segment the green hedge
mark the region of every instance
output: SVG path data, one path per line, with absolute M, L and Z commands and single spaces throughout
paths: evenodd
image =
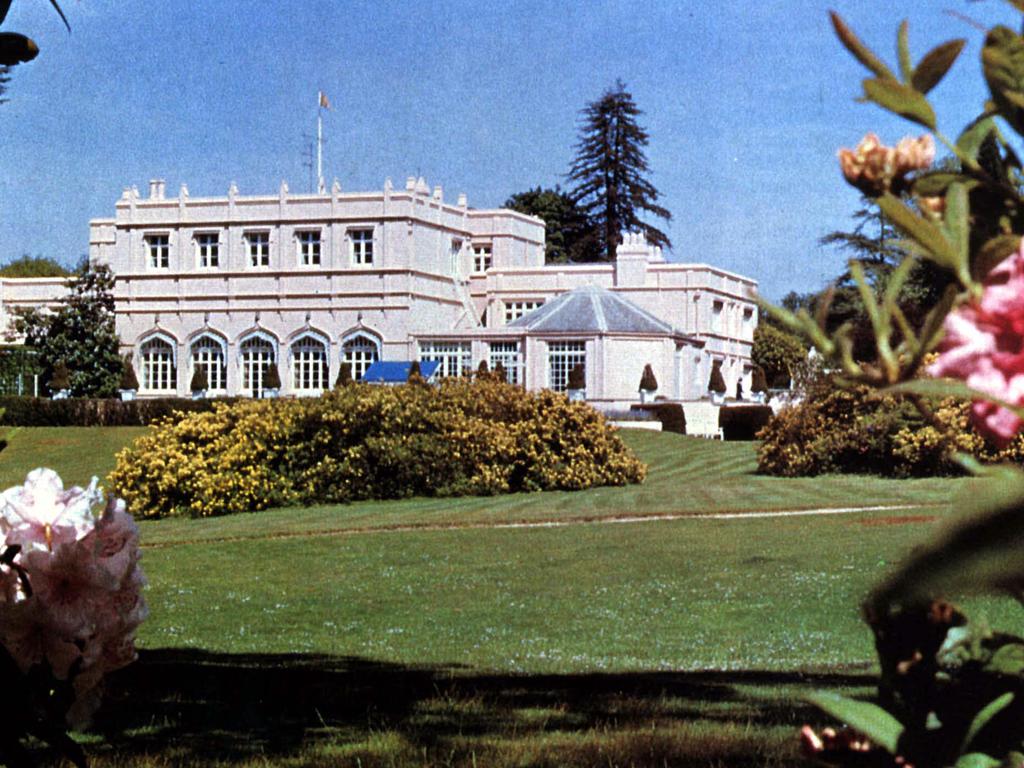
M 773 415 L 772 409 L 766 405 L 743 405 L 722 407 L 719 411 L 719 426 L 723 431 L 724 440 L 735 441 L 750 441 L 756 439 L 757 433 L 767 425 Z
M 33 427 L 40 426 L 146 426 L 171 415 L 176 412 L 188 413 L 212 411 L 216 402 L 227 403 L 236 402 L 238 398 L 205 399 L 171 398 L 140 399 L 128 401 L 117 399 L 85 398 L 69 398 L 61 400 L 18 396 L 0 396 L 0 425 Z
M 631 405 L 631 410 L 645 412 L 653 415 L 655 419 L 661 421 L 663 431 L 686 434 L 686 421 L 683 407 L 677 403 L 655 403 Z

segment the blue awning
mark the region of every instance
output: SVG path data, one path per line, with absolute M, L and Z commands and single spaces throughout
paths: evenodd
M 362 377 L 361 381 L 371 383 L 381 383 L 392 384 L 405 383 L 408 379 L 412 361 L 376 361 L 371 364 Z M 433 376 L 440 366 L 440 361 L 420 361 L 421 376 L 428 380 Z

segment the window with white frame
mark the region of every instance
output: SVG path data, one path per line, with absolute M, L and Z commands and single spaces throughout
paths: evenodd
M 515 320 L 525 314 L 538 308 L 544 304 L 544 300 L 530 300 L 526 301 L 505 301 L 505 320 L 506 324 Z
M 247 232 L 244 237 L 247 244 L 247 248 L 249 256 L 249 265 L 252 267 L 268 267 L 270 263 L 270 239 L 269 232 Z
M 520 384 L 519 343 L 514 341 L 509 342 L 491 342 L 489 346 L 489 367 L 491 371 L 496 371 L 499 365 L 504 369 L 506 382 L 513 384 Z
M 309 231 L 300 231 L 296 233 L 296 237 L 298 252 L 298 261 L 301 266 L 313 266 L 321 264 L 321 234 L 319 230 L 311 230 Z
M 420 361 L 437 361 L 441 363 L 436 374 L 441 377 L 460 377 L 471 369 L 471 346 L 469 342 L 427 341 L 420 343 Z
M 552 390 L 562 392 L 568 390 L 569 373 L 578 365 L 586 366 L 585 341 L 548 342 L 548 387 Z
M 157 337 L 149 339 L 140 346 L 140 357 L 142 378 L 141 385 L 142 389 L 152 391 L 170 391 L 176 389 L 176 373 L 173 347 L 169 342 L 161 338 Z
M 293 389 L 299 392 L 320 392 L 328 388 L 328 365 L 327 348 L 325 344 L 309 335 L 301 337 L 291 345 L 292 371 L 292 383 Z
M 204 335 L 195 340 L 191 346 L 192 371 L 201 370 L 205 376 L 208 391 L 226 391 L 226 370 L 224 346 L 214 338 Z
M 219 233 L 200 233 L 195 236 L 197 255 L 197 263 L 200 268 L 214 268 L 219 266 Z
M 144 238 L 148 255 L 148 263 L 150 268 L 159 269 L 165 269 L 169 268 L 169 256 L 170 252 L 169 241 L 169 235 L 165 234 L 153 234 L 148 235 Z
M 474 273 L 483 273 L 492 267 L 492 246 L 489 244 L 474 244 L 472 249 L 473 251 L 473 269 Z
M 260 336 L 253 336 L 241 343 L 240 350 L 242 373 L 242 389 L 249 392 L 253 397 L 262 397 L 264 389 L 264 383 L 269 367 L 275 363 L 274 345 L 268 340 Z
M 358 265 L 368 265 L 373 264 L 374 259 L 373 248 L 373 229 L 369 228 L 364 229 L 352 229 L 348 232 L 350 241 L 351 255 L 352 263 Z
M 373 339 L 363 334 L 359 334 L 346 340 L 342 347 L 342 363 L 347 363 L 350 367 L 351 375 L 353 380 L 361 380 L 366 371 L 372 363 L 379 359 L 379 347 Z

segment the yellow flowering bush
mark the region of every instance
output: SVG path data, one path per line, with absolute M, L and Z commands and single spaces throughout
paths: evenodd
M 476 380 L 444 380 L 439 386 L 409 385 L 396 387 L 350 386 L 334 390 L 317 399 L 247 401 L 215 407 L 214 411 L 165 420 L 119 454 L 109 483 L 142 516 L 210 516 L 293 504 L 342 503 L 357 499 L 496 494 L 523 490 L 578 489 L 643 481 L 647 469 L 625 447 L 597 411 L 552 392 L 530 393 L 483 375 Z

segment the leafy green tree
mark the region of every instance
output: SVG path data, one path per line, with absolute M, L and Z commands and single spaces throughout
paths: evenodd
M 788 385 L 796 367 L 806 359 L 808 350 L 804 342 L 798 336 L 763 321 L 755 328 L 752 352 L 752 361 L 755 367 L 762 370 L 769 386 L 780 387 Z
M 123 366 L 119 351 L 119 340 L 115 331 L 113 290 L 115 277 L 107 265 L 96 265 L 71 280 L 69 293 L 62 298 L 52 313 L 36 309 L 16 310 L 12 325 L 13 335 L 24 337 L 25 345 L 38 353 L 40 364 L 44 371 L 52 373 L 58 362 L 63 362 L 70 373 L 71 395 L 107 397 L 116 394 Z
M 672 218 L 670 212 L 658 204 L 659 192 L 645 177 L 649 169 L 644 149 L 649 141 L 648 133 L 636 122 L 641 113 L 621 79 L 598 100 L 587 105 L 581 112 L 582 121 L 575 150 L 576 154 L 567 178 L 574 185 L 569 193 L 590 218 L 596 235 L 601 243 L 604 259 L 614 261 L 622 230 L 643 231 L 648 242 L 662 247 L 672 247 L 666 233 L 639 219 L 642 211 L 668 221 Z
M 0 276 L 5 277 L 69 277 L 72 273 L 55 260 L 51 258 L 40 256 L 33 257 L 25 254 L 0 267 Z
M 556 185 L 553 190 L 539 187 L 512 195 L 504 202 L 504 207 L 541 218 L 545 223 L 545 259 L 547 263 L 588 262 L 600 260 L 601 246 L 589 216 L 583 211 L 572 197 Z

